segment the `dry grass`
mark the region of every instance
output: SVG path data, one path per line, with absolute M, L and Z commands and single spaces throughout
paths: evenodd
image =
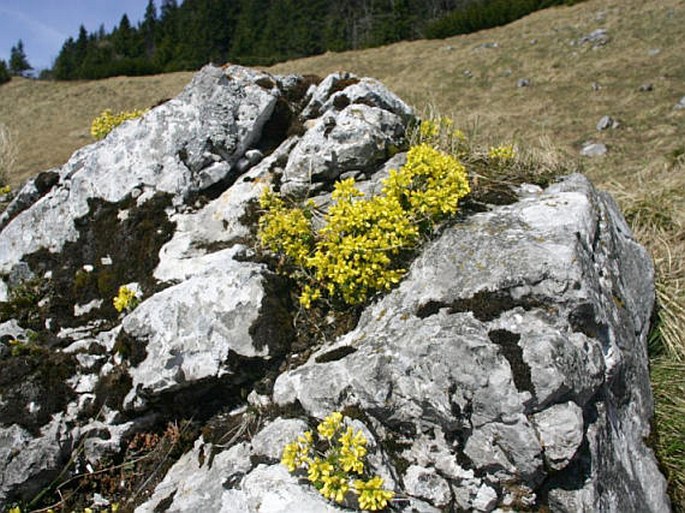
M 0 123 L 0 187 L 6 184 L 10 176 L 12 176 L 15 168 L 18 156 L 18 151 L 17 146 L 8 128 L 2 123 Z
M 149 107 L 163 100 L 177 95 L 190 80 L 192 73 L 174 73 L 149 77 L 117 77 L 100 81 L 84 82 L 46 82 L 17 78 L 0 87 L 0 121 L 4 122 L 14 136 L 19 153 L 15 168 L 8 181 L 11 185 L 16 186 L 29 177 L 41 171 L 64 164 L 76 149 L 93 142 L 89 131 L 92 120 L 107 108 L 118 111 Z
M 657 272 L 659 319 L 652 342 L 652 376 L 656 400 L 656 450 L 668 474 L 675 510 L 685 512 L 685 413 L 683 376 L 685 371 L 685 219 L 685 110 L 674 110 L 674 105 L 685 93 L 685 0 L 590 0 L 571 7 L 557 7 L 535 13 L 505 27 L 442 40 L 408 42 L 357 52 L 331 53 L 272 66 L 269 71 L 277 73 L 313 73 L 321 75 L 340 70 L 376 77 L 422 112 L 432 109 L 451 118 L 481 144 L 513 141 L 521 150 L 522 169 L 535 163 L 544 170 L 557 170 L 571 156 L 596 184 L 616 195 L 638 238 L 654 255 Z M 0 118 L 11 130 L 20 149 L 19 160 L 9 181 L 14 185 L 34 173 L 64 163 L 73 150 L 89 142 L 89 123 L 104 107 L 119 110 L 146 107 L 180 92 L 191 76 L 190 72 L 143 78 L 116 78 L 95 82 L 49 83 L 15 79 L 0 88 Z M 610 152 L 604 157 L 579 161 L 578 152 L 584 141 L 605 142 Z M 572 43 L 598 28 L 606 28 L 611 41 L 599 49 Z M 597 132 L 595 124 L 605 114 L 621 121 L 620 128 Z M 517 88 L 517 79 L 530 79 L 530 87 Z M 639 92 L 640 85 L 652 83 L 652 92 Z M 495 41 L 495 49 L 480 46 Z

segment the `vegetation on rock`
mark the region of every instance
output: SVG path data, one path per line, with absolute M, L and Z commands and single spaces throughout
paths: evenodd
M 362 303 L 374 293 L 389 289 L 399 281 L 406 271 L 402 265 L 402 256 L 417 246 L 421 236 L 430 233 L 437 224 L 457 212 L 459 200 L 469 193 L 470 189 L 464 166 L 454 157 L 425 143 L 420 143 L 409 150 L 406 164 L 398 170 L 391 170 L 389 176 L 383 180 L 381 194 L 368 198 L 357 188 L 352 178 L 337 182 L 332 193 L 333 204 L 323 217 L 324 226 L 316 231 L 311 220 L 315 213 L 315 206 L 311 201 L 302 206 L 287 207 L 284 199 L 267 190 L 260 200 L 260 206 L 265 210 L 259 222 L 259 239 L 263 246 L 280 255 L 289 272 L 301 286 L 300 303 L 307 309 L 317 300 L 326 299 L 338 304 L 354 305 Z
M 384 509 L 395 495 L 393 491 L 384 489 L 384 481 L 380 476 L 367 476 L 365 461 L 368 441 L 361 430 L 356 430 L 346 422 L 342 412 L 333 412 L 317 425 L 317 432 L 307 431 L 292 442 L 288 443 L 284 448 L 281 462 L 291 473 L 301 469 L 306 470 L 308 479 L 323 496 L 338 503 L 342 503 L 349 499 L 350 492 L 356 495 L 360 510 L 377 511 Z
M 128 111 L 124 111 L 114 114 L 110 109 L 106 109 L 97 117 L 92 121 L 90 132 L 93 138 L 97 140 L 103 139 L 105 137 L 116 127 L 128 120 L 135 119 L 144 115 L 147 111 L 147 109 Z
M 117 296 L 113 300 L 113 307 L 120 313 L 124 311 L 129 312 L 133 310 L 137 306 L 139 299 L 135 289 L 126 286 L 119 287 Z

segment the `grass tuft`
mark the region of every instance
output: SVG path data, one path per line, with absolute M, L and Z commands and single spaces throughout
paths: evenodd
M 17 144 L 10 131 L 4 123 L 0 123 L 0 187 L 1 187 L 7 184 L 15 169 L 19 153 Z

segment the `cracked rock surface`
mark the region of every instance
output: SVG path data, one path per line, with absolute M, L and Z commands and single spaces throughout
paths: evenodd
M 647 365 L 646 343 L 654 300 L 653 266 L 647 252 L 637 244 L 613 200 L 580 175 L 567 176 L 544 189 L 528 186 L 516 191 L 518 201 L 467 213 L 422 247 L 400 286 L 366 306 L 353 329 L 318 341 L 297 363 L 296 311 L 291 283 L 255 254 L 256 201 L 266 187 L 311 198 L 325 211 L 335 179 L 352 176 L 369 195 L 379 190 L 380 179 L 403 162 L 411 108 L 375 80 L 337 73 L 323 79 L 271 75 L 236 66 L 201 70 L 181 95 L 116 129 L 103 140 L 77 151 L 67 164 L 29 182 L 0 219 L 0 510 L 18 500 L 29 501 L 66 468 L 66 476 L 120 457 L 135 435 L 179 419 L 194 419 L 195 439 L 132 507 L 140 513 L 203 511 L 242 513 L 337 512 L 355 504 L 336 505 L 279 463 L 282 447 L 334 411 L 342 411 L 368 439 L 368 464 L 396 494 L 391 511 L 431 513 L 447 511 L 668 512 L 665 481 L 647 444 L 653 408 Z M 120 285 L 135 284 L 142 293 L 137 308 L 119 315 L 111 303 Z

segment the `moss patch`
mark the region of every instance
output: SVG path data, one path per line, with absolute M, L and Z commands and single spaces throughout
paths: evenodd
M 521 335 L 505 330 L 499 329 L 488 332 L 488 336 L 492 342 L 499 346 L 502 354 L 510 364 L 515 386 L 519 392 L 524 391 L 529 391 L 535 398 L 535 390 L 532 382 L 531 371 L 530 367 L 523 358 L 523 353 L 522 348 L 518 345 Z
M 74 221 L 80 236 L 77 241 L 66 243 L 62 252 L 55 254 L 44 249 L 27 256 L 26 260 L 33 272 L 41 276 L 50 270 L 52 277 L 49 281 L 49 300 L 40 313 L 38 321 L 43 325 L 46 318 L 52 319 L 51 330 L 55 332 L 62 328 L 74 327 L 95 320 L 104 320 L 103 329 L 110 328 L 119 316 L 111 303 L 120 285 L 131 282 L 139 282 L 146 296 L 163 288 L 154 278 L 152 274 L 159 261 L 159 250 L 173 235 L 175 225 L 168 220 L 165 210 L 171 203 L 171 195 L 158 193 L 139 207 L 131 196 L 119 203 L 110 203 L 100 199 L 89 199 L 89 214 Z M 87 304 L 95 300 L 102 300 L 102 305 L 78 318 L 74 313 L 74 306 Z
M 544 298 L 540 298 L 530 295 L 515 299 L 505 291 L 498 291 L 492 292 L 487 290 L 478 292 L 469 298 L 459 299 L 451 303 L 429 301 L 418 308 L 416 315 L 422 319 L 438 313 L 441 308 L 448 308 L 448 314 L 467 312 L 472 312 L 475 318 L 483 322 L 488 322 L 495 319 L 505 312 L 521 306 L 526 311 L 545 306 Z
M 53 414 L 63 411 L 68 403 L 76 397 L 73 391 L 65 382 L 75 373 L 76 361 L 72 355 L 52 351 L 36 342 L 27 342 L 23 351 L 8 353 L 0 360 L 1 373 L 0 371 L 0 424 L 5 426 L 17 423 L 37 437 L 41 428 L 51 420 Z

